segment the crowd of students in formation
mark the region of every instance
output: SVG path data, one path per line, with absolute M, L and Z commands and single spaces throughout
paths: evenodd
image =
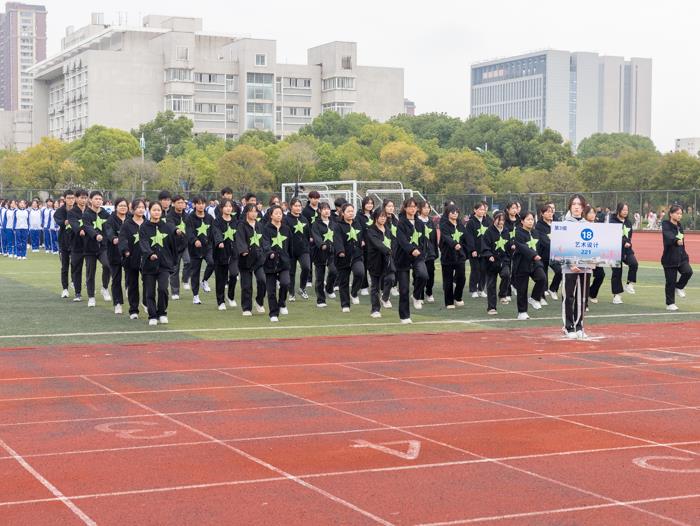
M 209 279 L 215 275 L 215 298 L 219 310 L 236 307 L 235 290 L 240 280 L 242 315 L 265 314 L 265 296 L 271 323 L 288 313 L 288 303 L 309 299 L 309 289 L 314 289 L 317 308 L 325 308 L 337 293 L 343 314 L 360 303 L 360 296 L 369 296 L 371 317 L 380 319 L 382 309 L 393 309 L 392 298 L 398 297 L 399 321 L 411 324 L 411 310 L 422 310 L 425 304 L 434 303 L 435 263 L 439 258 L 446 310 L 465 306 L 465 291 L 473 298 L 485 298 L 487 315 L 494 315 L 516 296 L 517 320 L 529 320 L 528 308 L 538 310 L 562 296 L 563 329 L 568 338 L 584 338 L 583 319 L 590 304 L 595 304 L 605 277 L 605 269 L 563 265 L 550 259 L 550 231 L 557 212 L 553 203 L 545 203 L 536 211 L 523 211 L 516 201 L 489 216 L 487 203 L 478 201 L 467 215 L 450 201 L 444 203 L 442 217 L 432 218 L 430 203 L 409 198 L 398 206 L 388 198 L 379 204 L 367 196 L 358 210 L 343 199 L 336 199 L 333 209 L 313 190 L 305 203 L 295 197 L 283 208 L 278 197 L 273 197 L 264 213 L 254 194 L 248 193 L 237 203 L 230 188 L 224 188 L 219 201 L 207 203 L 202 197 L 194 197 L 189 204 L 183 196 L 161 191 L 158 201 L 116 199 L 107 212 L 100 191 L 66 191 L 58 202 L 48 200 L 42 208 L 36 200 L 28 209 L 26 202 L 10 200 L 0 207 L 2 250 L 6 256 L 24 259 L 28 235 L 37 251 L 42 231 L 48 252 L 60 254 L 62 297 L 68 299 L 70 282 L 75 292 L 73 301 L 82 302 L 83 266 L 89 307 L 95 307 L 95 280 L 98 261 L 102 268 L 101 292 L 105 301 L 112 301 L 116 315 L 127 305 L 130 319 L 138 319 L 141 302 L 140 283 L 150 325 L 167 324 L 168 300 L 180 300 L 181 288 L 191 291 L 193 304 L 201 305 L 200 290 L 210 293 Z M 672 206 L 662 226 L 664 248 L 662 260 L 666 279 L 666 309 L 677 310 L 675 296 L 685 297 L 684 289 L 692 273 L 684 243 L 681 206 Z M 621 304 L 623 293 L 634 294 L 638 265 L 632 245 L 633 230 L 627 203 L 620 203 L 608 221 L 622 224 L 622 261 L 629 269 L 623 286 L 623 267 L 612 269 L 611 285 L 614 304 Z M 570 198 L 562 221 L 596 221 L 596 211 L 578 193 Z M 466 261 L 470 270 L 467 284 Z

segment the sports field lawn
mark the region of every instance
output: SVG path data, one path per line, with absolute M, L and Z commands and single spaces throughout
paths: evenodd
M 191 291 L 183 291 L 182 300 L 169 302 L 169 326 L 148 327 L 143 312 L 139 320 L 129 320 L 128 315 L 115 316 L 111 303 L 105 303 L 99 293 L 100 269 L 97 278 L 97 308 L 88 310 L 86 296 L 81 304 L 60 298 L 59 267 L 58 257 L 41 253 L 30 253 L 24 262 L 0 257 L 0 347 L 78 343 L 166 341 L 201 339 L 243 339 L 391 333 L 461 331 L 471 329 L 498 329 L 544 326 L 561 327 L 561 303 L 553 302 L 539 311 L 530 310 L 531 321 L 517 322 L 515 304 L 499 307 L 499 315 L 492 317 L 486 315 L 486 300 L 465 297 L 465 307 L 450 311 L 444 310 L 439 268 L 436 273 L 435 304 L 425 306 L 421 312 L 412 311 L 413 326 L 400 325 L 397 312 L 398 298 L 392 298 L 394 310 L 383 310 L 383 319 L 370 319 L 369 297 L 361 297 L 361 305 L 353 306 L 350 314 L 341 314 L 338 299 L 328 301 L 328 309 L 318 309 L 312 292 L 310 300 L 287 304 L 291 314 L 281 318 L 280 323 L 271 326 L 267 315 L 256 315 L 252 318 L 242 318 L 240 308 L 217 311 L 214 293 L 200 293 L 204 304 L 200 306 L 191 305 Z M 665 309 L 663 291 L 663 274 L 659 263 L 641 262 L 636 295 L 624 294 L 624 305 L 611 305 L 609 270 L 597 305 L 592 305 L 587 320 L 591 335 L 595 336 L 594 324 L 605 323 L 663 322 L 700 319 L 700 288 L 693 279 L 687 289 L 688 298 L 677 300 L 681 311 L 669 314 Z M 241 291 L 237 286 L 237 301 Z

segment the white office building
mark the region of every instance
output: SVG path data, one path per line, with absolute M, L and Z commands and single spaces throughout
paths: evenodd
M 684 151 L 688 153 L 692 156 L 696 157 L 700 155 L 700 137 L 693 137 L 689 138 L 682 138 L 676 139 L 675 144 L 675 151 L 677 152 Z
M 585 138 L 595 133 L 609 133 L 622 132 L 650 137 L 651 131 L 651 59 L 635 58 L 626 61 L 623 57 L 603 56 L 594 53 L 547 50 L 508 58 L 477 63 L 471 66 L 471 115 L 492 114 L 504 119 L 514 118 L 527 122 L 533 122 L 541 129 L 550 128 L 559 132 L 576 147 Z
M 68 140 L 79 138 L 88 127 L 96 124 L 128 130 L 153 119 L 158 111 L 171 110 L 194 121 L 194 133 L 210 132 L 224 138 L 235 138 L 249 129 L 268 130 L 280 138 L 294 133 L 324 111 L 361 112 L 381 122 L 404 111 L 404 69 L 362 66 L 357 64 L 357 44 L 349 42 L 332 42 L 308 50 L 307 65 L 295 65 L 278 63 L 276 41 L 203 33 L 202 19 L 148 15 L 139 28 L 105 25 L 100 14 L 94 14 L 91 25 L 75 31 L 69 28 L 60 53 L 37 64 L 31 69 L 35 79 L 34 114 L 34 140 L 46 134 Z

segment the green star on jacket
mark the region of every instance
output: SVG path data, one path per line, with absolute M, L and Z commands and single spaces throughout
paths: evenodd
M 163 233 L 156 229 L 156 231 L 155 235 L 151 237 L 151 246 L 153 247 L 157 245 L 164 247 L 163 243 L 164 239 L 169 235 L 167 233 Z
M 397 233 L 397 227 L 395 225 L 391 224 L 390 227 L 391 232 L 394 237 L 396 237 Z
M 455 230 L 452 234 L 451 236 L 454 242 L 458 243 L 460 242 L 461 235 L 461 233 L 459 230 Z
M 255 246 L 260 247 L 260 239 L 262 238 L 262 234 L 260 234 L 256 232 L 254 232 L 250 239 L 250 246 Z
M 236 229 L 234 229 L 229 225 L 228 224 L 227 229 L 227 230 L 223 232 L 223 237 L 224 241 L 227 240 L 233 241 L 235 233 L 236 233 Z
M 533 250 L 536 250 L 538 240 L 535 238 L 534 238 L 531 236 L 529 241 L 527 243 L 528 247 Z
M 369 227 L 373 225 L 374 223 L 373 218 L 372 220 L 371 218 L 367 220 L 367 222 L 366 226 Z
M 515 229 L 514 229 L 510 231 L 509 235 L 510 239 L 514 239 L 516 234 Z
M 351 240 L 358 241 L 358 238 L 359 230 L 358 230 L 351 226 L 347 234 L 347 240 L 349 241 Z
M 284 242 L 287 238 L 288 237 L 283 235 L 278 230 L 278 235 L 271 239 L 272 243 L 272 247 L 277 246 L 281 249 L 283 248 L 283 244 Z
M 415 245 L 418 245 L 421 235 L 419 231 L 415 230 L 414 231 L 411 237 L 411 243 Z
M 298 220 L 294 227 L 294 233 L 302 233 L 303 235 L 305 225 L 302 221 Z
M 629 237 L 629 234 L 631 230 L 632 229 L 626 226 L 624 224 L 622 228 L 622 233 L 623 237 Z
M 181 219 L 181 221 L 177 227 L 175 227 L 183 233 L 183 234 L 186 233 L 186 225 L 184 221 L 184 220 Z
M 678 232 L 677 236 L 676 234 L 676 239 L 679 240 L 683 240 L 684 238 L 684 234 L 682 232 Z
M 425 236 L 428 240 L 429 239 L 433 231 L 434 230 L 430 228 L 426 225 L 424 228 L 424 238 Z
M 326 242 L 332 242 L 334 238 L 334 232 L 332 229 L 328 228 L 327 232 L 323 235 L 323 241 Z
M 384 236 L 383 241 L 384 246 L 390 249 L 391 249 L 391 238 Z
M 133 236 L 134 240 L 134 244 L 138 244 L 140 241 L 140 236 L 139 232 L 136 232 Z
M 499 237 L 495 244 L 495 246 L 496 250 L 500 250 L 505 251 L 505 246 L 507 242 L 506 238 L 500 237 Z
M 95 220 L 94 223 L 94 229 L 102 231 L 102 226 L 106 221 L 98 216 Z
M 478 228 L 477 232 L 477 236 L 479 237 L 483 236 L 483 235 L 488 229 L 486 226 L 482 225 Z
M 210 225 L 203 222 L 202 222 L 198 228 L 196 229 L 197 235 L 197 236 L 206 235 L 207 235 Z

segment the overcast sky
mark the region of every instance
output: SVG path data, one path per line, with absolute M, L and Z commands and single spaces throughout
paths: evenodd
M 583 2 L 544 0 L 529 2 L 519 0 L 431 1 L 360 0 L 339 2 L 316 0 L 221 1 L 201 0 L 187 2 L 167 0 L 44 0 L 48 13 L 48 54 L 58 53 L 66 26 L 80 27 L 89 23 L 91 12 L 103 12 L 107 23 L 118 21 L 118 12 L 127 13 L 129 25 L 139 25 L 143 14 L 162 14 L 201 17 L 205 31 L 253 37 L 277 39 L 277 61 L 305 64 L 307 48 L 333 40 L 358 41 L 358 64 L 363 65 L 394 66 L 405 68 L 405 96 L 415 101 L 418 113 L 437 111 L 464 118 L 469 114 L 469 67 L 472 62 L 546 48 L 574 51 L 592 51 L 610 55 L 648 57 L 653 58 L 652 115 L 652 138 L 661 151 L 671 151 L 676 137 L 700 136 L 700 72 L 698 26 L 700 19 L 700 2 L 688 0 L 673 2 L 647 2 L 590 0 Z

